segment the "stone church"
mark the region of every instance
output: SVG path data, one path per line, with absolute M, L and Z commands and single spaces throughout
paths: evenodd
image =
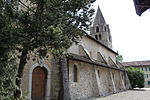
M 125 68 L 120 64 L 122 63 L 117 62 L 116 57 L 117 53 L 112 49 L 112 38 L 110 32 L 109 25 L 107 24 L 106 23 L 101 11 L 99 7 L 98 8 L 97 12 L 93 25 L 90 30 L 90 34 L 87 34 L 83 36 L 80 40 L 78 44 L 74 44 L 68 49 L 66 59 L 67 59 L 65 63 L 66 65 L 65 69 L 66 67 L 65 73 L 66 71 L 67 76 L 66 80 L 63 82 L 68 82 L 69 91 L 66 91 L 70 93 L 71 100 L 80 100 L 84 99 L 87 100 L 88 98 L 95 97 L 101 97 L 129 89 L 130 85 L 127 74 Z M 27 96 L 28 100 L 57 100 L 60 90 L 60 85 L 64 85 L 60 83 L 60 78 L 59 65 L 56 64 L 55 61 L 54 57 L 49 54 L 49 56 L 39 60 L 28 60 L 28 61 L 25 67 L 24 72 L 22 83 L 22 86 L 21 84 L 23 94 L 27 94 Z

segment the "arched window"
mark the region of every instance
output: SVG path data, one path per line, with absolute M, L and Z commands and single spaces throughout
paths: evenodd
M 97 70 L 99 78 L 100 78 L 100 72 L 101 71 Z
M 92 56 L 92 51 L 90 51 L 90 56 Z
M 109 40 L 111 43 L 111 36 L 109 36 Z
M 73 81 L 76 82 L 78 81 L 78 70 L 76 65 L 74 65 L 73 68 Z
M 107 26 L 104 26 L 104 31 L 107 31 Z
M 96 33 L 100 32 L 99 31 L 99 27 L 97 25 L 96 29 Z
M 95 37 L 98 41 L 98 36 L 96 35 L 95 36 Z
M 112 74 L 113 80 L 115 77 L 114 73 L 113 72 Z
M 99 40 L 101 40 L 102 36 L 101 38 L 101 34 L 99 34 Z

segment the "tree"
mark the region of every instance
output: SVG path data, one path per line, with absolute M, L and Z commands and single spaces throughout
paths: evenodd
M 6 7 L 6 4 L 2 1 L 4 0 L 1 0 L 0 3 L 0 77 L 1 75 L 0 80 L 0 100 L 14 100 L 14 98 L 13 94 L 16 87 L 15 83 L 16 73 L 17 75 L 16 70 L 17 68 L 15 60 L 16 56 L 15 57 L 13 48 L 15 45 L 15 39 L 12 38 L 12 29 L 11 22 L 12 22 L 10 18 L 7 15 L 4 8 Z
M 144 87 L 144 72 L 138 69 L 139 68 L 129 67 L 127 70 L 128 75 L 130 82 L 130 83 L 132 87 L 133 88 L 137 87 L 142 88 Z
M 12 53 L 13 52 L 0 52 L 4 54 L 2 55 L 0 54 L 1 55 L 0 60 L 0 70 L 1 68 L 0 73 L 1 77 L 0 78 L 0 99 L 3 100 L 14 100 L 14 98 L 13 94 L 16 87 L 15 83 L 16 73 L 15 57 L 14 56 Z M 4 48 L 0 47 L 0 51 L 2 51 L 2 49 Z
M 117 50 L 118 55 L 116 57 L 117 61 L 122 62 L 123 60 L 123 56 L 119 54 L 119 52 Z
M 94 10 L 90 8 L 92 3 L 96 0 L 27 0 L 27 2 L 23 2 L 22 0 L 12 0 L 12 1 L 8 3 L 7 11 L 7 15 L 13 20 L 12 23 L 14 32 L 13 37 L 17 40 L 16 45 L 17 45 L 15 49 L 21 54 L 19 58 L 20 59 L 18 71 L 16 80 L 16 84 L 18 87 L 17 91 L 16 89 L 15 98 L 19 98 L 21 94 L 20 89 L 21 79 L 23 75 L 23 71 L 30 51 L 37 53 L 38 55 L 39 53 L 39 57 L 44 57 L 47 53 L 49 51 L 55 55 L 60 55 L 67 49 L 71 46 L 73 42 L 78 42 L 79 37 L 83 35 L 85 30 L 87 30 L 89 25 L 91 24 L 90 20 L 91 20 Z

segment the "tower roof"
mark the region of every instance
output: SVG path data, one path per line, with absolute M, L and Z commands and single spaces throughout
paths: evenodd
M 94 22 L 94 25 L 99 24 L 106 24 L 105 20 L 99 6 L 98 7 L 96 15 Z

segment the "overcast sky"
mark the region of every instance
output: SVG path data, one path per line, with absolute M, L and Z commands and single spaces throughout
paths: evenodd
M 136 14 L 133 2 L 133 0 L 97 0 L 94 4 L 95 11 L 97 11 L 98 4 L 104 16 L 106 23 L 109 24 L 110 29 L 111 31 L 113 46 L 113 50 L 116 51 L 118 50 L 120 55 L 121 53 L 123 57 L 123 61 L 135 61 L 146 60 L 150 60 L 150 12 L 148 9 L 147 11 L 143 13 L 141 17 Z

